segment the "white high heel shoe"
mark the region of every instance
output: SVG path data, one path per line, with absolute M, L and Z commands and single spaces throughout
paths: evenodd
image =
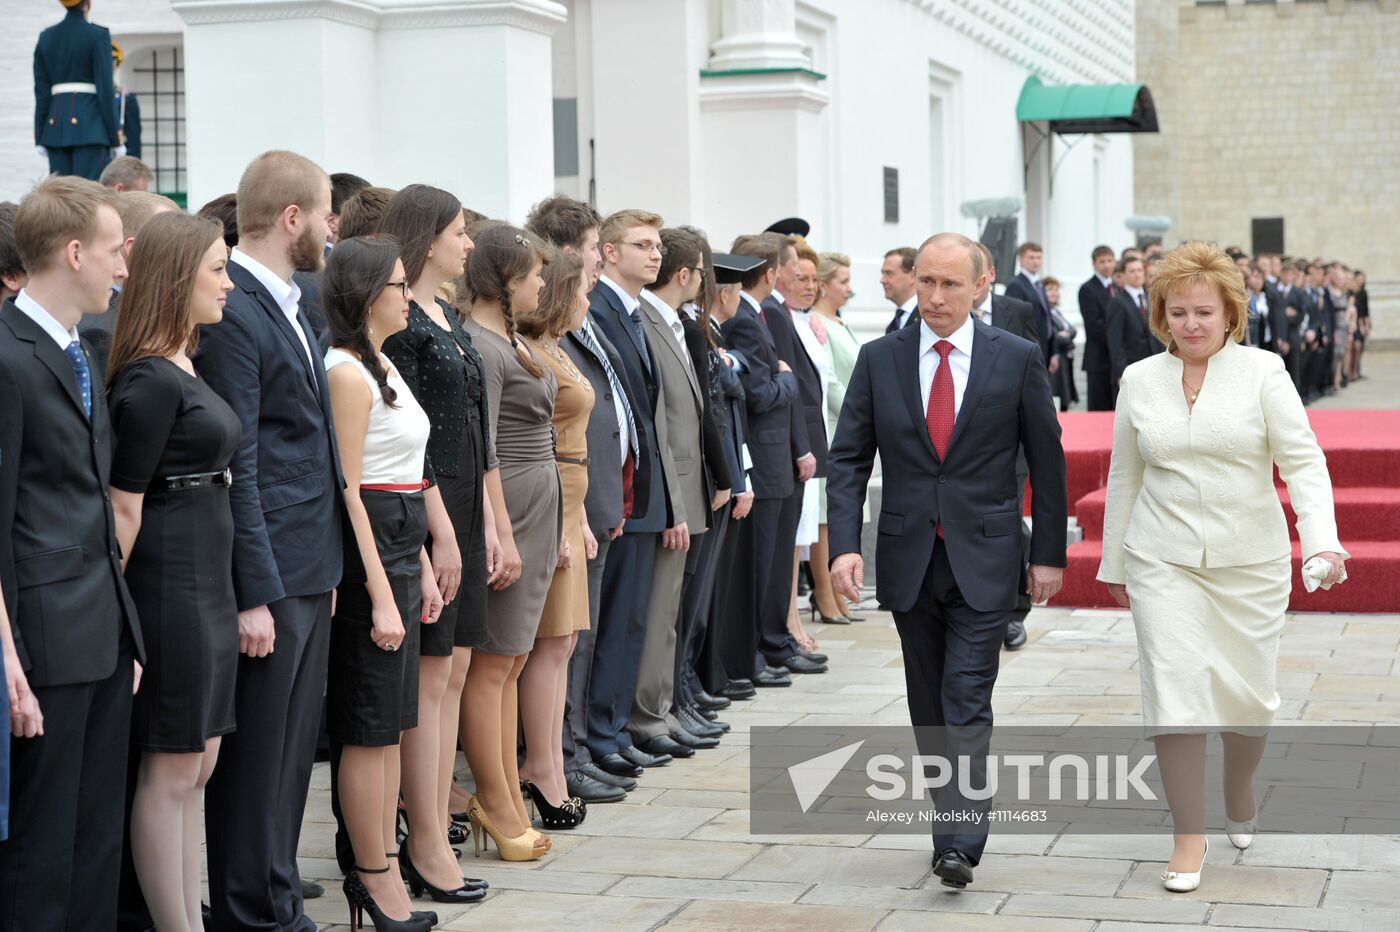
M 1244 822 L 1237 822 L 1226 818 L 1226 834 L 1233 846 L 1241 850 L 1249 848 L 1253 841 L 1257 828 L 1257 811 L 1255 816 Z
M 1201 864 L 1196 872 L 1177 872 L 1168 870 L 1163 873 L 1162 878 L 1164 888 L 1169 891 L 1182 893 L 1195 891 L 1199 886 L 1202 870 L 1209 847 L 1208 839 L 1206 839 Z

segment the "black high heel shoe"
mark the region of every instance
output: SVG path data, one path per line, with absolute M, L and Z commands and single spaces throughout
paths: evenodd
M 389 873 L 389 866 L 378 869 L 367 869 L 355 865 L 352 872 L 345 877 L 343 887 L 350 913 L 350 928 L 356 932 L 363 927 L 363 913 L 368 912 L 376 932 L 430 932 L 432 925 L 428 918 L 415 913 L 405 920 L 395 920 L 385 915 L 359 877 L 360 873 L 371 874 Z
M 529 794 L 543 827 L 550 829 L 559 829 L 566 830 L 575 828 L 582 822 L 586 814 L 586 802 L 576 797 L 568 799 L 558 807 L 552 806 L 539 788 L 529 780 L 521 780 L 521 789 Z
M 813 595 L 809 600 L 808 607 L 811 614 L 811 618 L 814 623 L 818 621 L 823 624 L 846 625 L 851 624 L 851 619 L 845 616 L 830 617 L 822 614 Z
M 426 894 L 439 903 L 457 904 L 478 902 L 485 897 L 487 889 L 486 881 L 464 879 L 462 885 L 452 890 L 444 890 L 436 887 L 423 878 L 412 862 L 406 838 L 400 850 L 400 862 L 405 881 L 414 897 L 420 897 Z

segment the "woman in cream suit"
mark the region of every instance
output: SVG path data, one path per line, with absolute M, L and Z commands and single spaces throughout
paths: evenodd
M 1264 750 L 1264 735 L 1280 702 L 1276 687 L 1277 648 L 1290 593 L 1291 543 L 1272 473 L 1275 465 L 1289 488 L 1304 557 L 1319 556 L 1330 565 L 1327 586 L 1341 577 L 1347 555 L 1338 542 L 1329 473 L 1297 392 L 1277 354 L 1239 345 L 1248 323 L 1244 281 L 1231 259 L 1210 243 L 1189 242 L 1166 255 L 1150 292 L 1150 327 L 1169 350 L 1127 367 L 1120 385 L 1105 516 L 1103 558 L 1098 575 L 1119 603 L 1131 609 L 1138 638 L 1144 720 L 1153 737 L 1176 835 L 1163 885 L 1183 893 L 1197 888 L 1206 853 L 1204 779 L 1205 733 L 1219 730 L 1224 746 L 1224 796 L 1230 841 L 1242 849 L 1252 841 L 1256 812 L 1251 780 Z

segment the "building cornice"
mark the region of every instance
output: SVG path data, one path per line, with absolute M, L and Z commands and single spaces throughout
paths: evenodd
M 567 19 L 567 11 L 562 5 L 551 0 L 171 0 L 172 6 L 187 25 L 319 19 L 375 30 L 428 29 L 505 25 L 549 35 Z
M 776 108 L 792 108 L 818 113 L 830 104 L 830 94 L 817 83 L 823 76 L 806 69 L 752 69 L 725 71 L 701 76 L 699 91 L 699 103 L 703 110 L 766 110 Z

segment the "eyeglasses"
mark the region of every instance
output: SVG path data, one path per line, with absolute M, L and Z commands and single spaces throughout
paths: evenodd
M 691 267 L 693 271 L 698 274 L 702 282 L 705 281 L 708 274 L 708 269 L 704 267 Z
M 407 300 L 410 283 L 406 280 L 390 281 L 385 283 L 385 289 L 392 288 L 399 288 L 405 300 Z
M 625 244 L 633 247 L 645 252 L 650 252 L 655 251 L 659 256 L 664 257 L 667 255 L 667 247 L 661 243 L 651 242 L 637 242 L 625 241 Z

